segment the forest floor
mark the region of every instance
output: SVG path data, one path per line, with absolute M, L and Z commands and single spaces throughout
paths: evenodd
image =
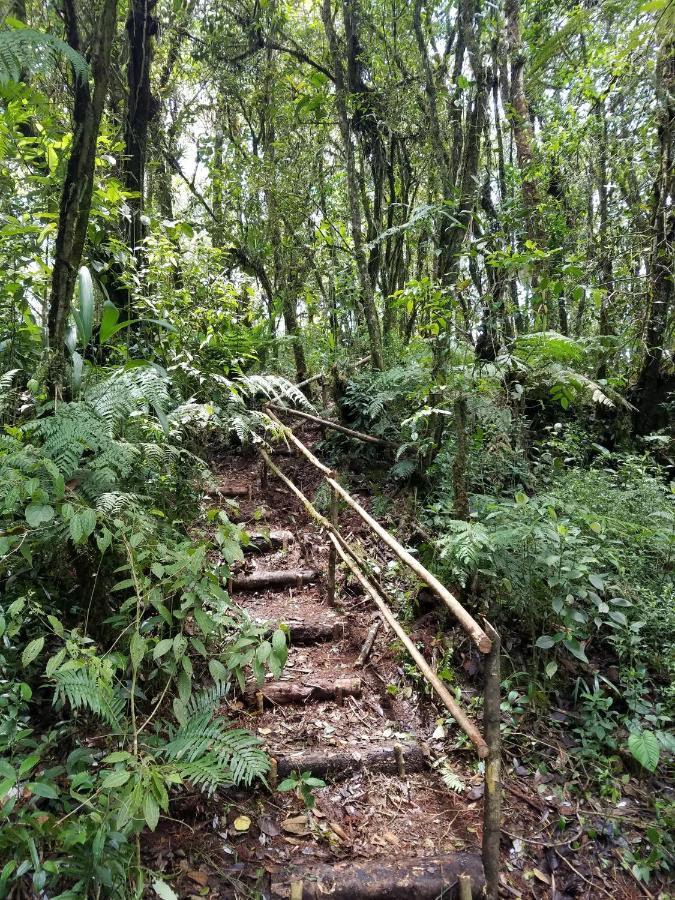
M 360 693 L 318 702 L 313 696 L 298 704 L 266 703 L 261 711 L 254 698 L 233 697 L 216 712 L 259 736 L 269 754 L 279 761 L 280 780 L 310 752 L 330 760 L 336 753 L 351 761 L 345 770 L 326 775 L 326 787 L 314 788 L 315 806 L 309 810 L 297 792 L 229 791 L 208 799 L 197 793 L 184 797 L 174 808 L 174 820 L 163 820 L 155 834 L 144 835 L 143 856 L 149 867 L 175 877 L 172 886 L 180 897 L 245 898 L 291 898 L 291 882 L 314 865 L 382 859 L 419 859 L 460 852 L 480 853 L 482 826 L 482 778 L 473 748 L 448 749 L 451 736 L 443 725 L 443 711 L 404 670 L 405 658 L 391 633 L 382 625 L 365 666 L 355 664 L 376 616 L 373 602 L 338 575 L 337 605 L 330 605 L 326 584 L 328 541 L 288 489 L 271 475 L 265 488 L 261 487 L 259 461 L 252 455 L 227 455 L 211 461 L 224 494 L 232 484 L 245 485 L 248 495 L 238 499 L 240 520 L 251 529 L 287 529 L 295 538 L 286 547 L 246 557 L 242 573 L 312 568 L 322 573 L 317 580 L 298 586 L 234 593 L 233 599 L 254 617 L 264 621 L 340 626 L 333 641 L 292 647 L 280 683 L 320 684 L 360 678 Z M 619 847 L 613 839 L 612 821 L 637 816 L 639 796 L 611 806 L 571 797 L 565 746 L 547 733 L 527 737 L 528 764 L 522 764 L 515 739 L 505 744 L 501 894 L 506 897 L 596 900 L 602 897 L 624 900 L 650 896 L 619 863 Z M 309 498 L 317 496 L 322 476 L 305 460 L 283 455 L 277 463 Z M 480 690 L 480 670 L 467 641 L 458 633 L 455 656 L 463 661 L 462 699 L 465 703 Z M 411 634 L 428 655 L 439 626 L 434 614 L 427 613 L 412 625 Z M 340 528 L 349 538 L 370 544 L 361 521 L 347 509 L 340 514 Z M 423 763 L 400 775 L 393 749 L 395 744 L 423 753 Z M 358 770 L 359 759 L 382 747 L 380 763 Z M 535 741 L 547 774 L 530 764 Z M 321 436 L 307 428 L 302 437 L 311 447 Z M 454 777 L 454 791 L 444 784 L 441 769 Z M 369 498 L 362 494 L 356 499 L 369 509 Z

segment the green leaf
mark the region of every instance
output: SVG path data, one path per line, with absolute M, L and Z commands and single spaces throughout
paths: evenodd
M 40 759 L 39 754 L 32 754 L 24 759 L 21 763 L 18 774 L 19 780 L 36 766 Z
M 103 763 L 108 764 L 114 764 L 120 762 L 126 761 L 127 759 L 131 758 L 131 754 L 127 751 L 114 751 L 107 755 L 102 761 Z
M 297 779 L 292 776 L 283 780 L 278 784 L 277 789 L 280 792 L 286 792 L 294 789 L 298 783 Z
M 25 516 L 28 525 L 35 528 L 52 520 L 55 515 L 55 511 L 53 507 L 47 504 L 32 502 L 26 507 Z
M 552 661 L 547 664 L 545 668 L 545 672 L 548 678 L 552 678 L 555 674 L 557 672 L 558 666 L 555 661 Z
M 192 690 L 192 681 L 188 674 L 184 671 L 182 671 L 178 674 L 177 681 L 178 693 L 180 698 L 183 703 L 187 703 L 190 697 Z
M 286 635 L 280 628 L 274 631 L 272 638 L 272 650 L 278 655 L 287 650 L 286 639 Z
M 56 785 L 44 782 L 32 782 L 27 784 L 27 789 L 36 796 L 47 799 L 57 799 L 59 796 L 59 791 Z
M 177 661 L 183 656 L 187 649 L 188 645 L 188 641 L 184 634 L 180 633 L 173 638 L 173 650 L 174 656 Z
M 167 638 L 159 641 L 156 645 L 153 651 L 153 659 L 156 660 L 160 658 L 168 652 L 172 648 L 173 644 L 173 638 Z
M 604 592 L 604 583 L 603 579 L 599 576 L 594 574 L 590 574 L 589 579 L 590 583 L 600 592 Z
M 132 667 L 136 670 L 144 658 L 147 644 L 145 639 L 144 639 L 137 630 L 131 637 L 130 646 L 130 652 Z
M 224 665 L 216 659 L 210 660 L 208 665 L 209 671 L 215 682 L 226 682 L 228 679 L 228 672 Z
M 113 334 L 114 328 L 118 321 L 119 317 L 119 310 L 111 301 L 107 300 L 104 305 L 101 320 L 99 332 L 99 339 L 102 344 Z
M 154 831 L 158 823 L 160 811 L 158 803 L 154 795 L 151 791 L 147 791 L 144 798 L 143 805 L 143 811 L 145 820 L 151 831 Z
M 549 649 L 554 646 L 556 642 L 554 640 L 551 636 L 547 635 L 543 635 L 538 638 L 536 642 L 536 646 L 541 649 Z
M 131 772 L 124 770 L 120 770 L 118 771 L 113 771 L 106 776 L 101 785 L 102 789 L 107 790 L 119 787 L 125 784 L 131 776 Z
M 573 638 L 563 640 L 563 645 L 568 649 L 570 653 L 582 662 L 587 663 L 588 661 L 584 649 L 578 640 Z
M 39 637 L 29 642 L 29 643 L 24 649 L 22 656 L 22 663 L 23 667 L 27 667 L 30 663 L 34 661 L 41 652 L 44 645 L 44 637 Z
M 90 271 L 86 266 L 82 266 L 78 273 L 78 307 L 73 309 L 73 316 L 75 320 L 79 342 L 82 347 L 86 347 L 90 343 L 93 332 L 95 304 L 93 282 Z
M 651 731 L 646 730 L 639 732 L 632 732 L 628 738 L 628 746 L 631 753 L 636 760 L 645 768 L 652 772 L 656 770 L 660 756 L 660 749 L 659 742 L 655 734 Z

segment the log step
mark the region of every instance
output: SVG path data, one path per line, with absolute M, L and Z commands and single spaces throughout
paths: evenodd
M 233 591 L 258 591 L 270 588 L 293 586 L 299 587 L 314 580 L 319 576 L 319 572 L 313 569 L 300 569 L 296 570 L 278 570 L 254 572 L 248 575 L 234 577 L 231 581 Z
M 334 680 L 319 679 L 305 682 L 289 681 L 278 681 L 269 683 L 258 690 L 248 690 L 248 696 L 262 697 L 263 702 L 274 705 L 286 705 L 336 699 L 339 703 L 343 697 L 349 695 L 360 697 L 361 691 L 361 678 L 343 678 Z
M 282 621 L 283 627 L 288 631 L 290 644 L 294 646 L 306 646 L 327 641 L 339 642 L 343 637 L 345 629 L 344 623 L 340 621 L 332 622 L 314 622 Z M 277 622 L 262 622 L 261 624 L 266 625 L 270 633 L 280 626 Z
M 310 771 L 313 776 L 327 780 L 335 781 L 347 778 L 359 771 L 365 770 L 381 772 L 387 774 L 399 774 L 402 766 L 405 774 L 411 774 L 427 769 L 427 760 L 421 748 L 415 743 L 398 745 L 384 745 L 362 750 L 331 751 L 301 751 L 276 757 L 278 776 L 283 779 L 295 771 Z
M 261 553 L 271 550 L 284 549 L 295 541 L 295 537 L 291 531 L 283 529 L 271 529 L 273 530 L 255 531 L 248 533 L 249 543 L 242 547 L 244 553 Z
M 480 855 L 474 853 L 458 852 L 441 854 L 424 858 L 398 858 L 393 854 L 383 859 L 349 861 L 320 865 L 294 872 L 287 870 L 273 874 L 271 880 L 272 898 L 290 897 L 294 900 L 364 900 L 435 900 L 458 900 L 460 875 L 468 875 L 471 880 L 471 898 L 483 896 L 484 876 Z
M 252 487 L 248 483 L 242 482 L 222 482 L 217 485 L 212 495 L 228 497 L 245 497 L 250 498 L 252 493 Z

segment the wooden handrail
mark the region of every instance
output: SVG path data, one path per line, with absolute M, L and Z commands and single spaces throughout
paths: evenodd
M 267 404 L 265 409 L 270 409 L 278 413 L 286 413 L 318 424 L 323 427 L 332 429 L 364 442 L 395 448 L 396 445 L 386 440 L 354 430 L 335 422 L 298 410 L 287 407 L 280 407 L 274 404 Z
M 289 489 L 300 501 L 307 512 L 319 525 L 325 529 L 336 551 L 378 606 L 385 620 L 401 641 L 419 669 L 462 730 L 467 734 L 482 759 L 488 755 L 488 747 L 478 729 L 469 719 L 453 698 L 448 690 L 417 649 L 387 605 L 381 594 L 363 574 L 353 551 L 334 525 L 316 510 L 312 503 L 304 494 L 272 461 L 266 451 L 258 449 L 262 459 L 269 468 Z
M 492 642 L 486 633 L 448 589 L 397 541 L 394 537 L 373 518 L 366 511 L 333 477 L 324 476 L 330 485 L 376 534 L 384 541 L 391 550 L 440 597 L 465 630 L 472 638 L 482 653 L 489 654 Z
M 296 385 L 299 389 L 326 376 L 327 372 L 320 372 L 307 378 Z M 356 360 L 350 364 L 351 367 L 356 368 L 370 360 L 371 356 L 370 354 L 366 355 L 366 356 Z
M 488 755 L 488 747 L 479 730 L 469 719 L 456 702 L 438 676 L 432 669 L 410 639 L 378 591 L 368 580 L 343 548 L 340 540 L 333 533 L 329 532 L 329 537 L 335 547 L 338 554 L 376 604 L 387 623 L 404 645 L 419 670 L 429 683 L 455 720 L 476 747 L 479 757 L 484 758 Z

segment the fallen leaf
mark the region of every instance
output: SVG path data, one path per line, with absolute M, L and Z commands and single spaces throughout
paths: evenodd
M 280 829 L 276 822 L 275 822 L 269 817 L 266 816 L 261 818 L 259 823 L 261 831 L 268 836 L 273 837 L 280 834 Z
M 330 827 L 337 836 L 344 841 L 348 841 L 348 835 L 344 830 L 339 824 L 334 822 L 330 822 Z
M 236 831 L 240 832 L 244 832 L 248 831 L 251 825 L 251 820 L 248 816 L 242 815 L 235 819 L 233 824 Z
M 400 842 L 398 836 L 393 833 L 388 831 L 383 834 L 384 839 L 389 843 L 395 845 L 399 845 Z
M 186 873 L 190 879 L 203 886 L 208 884 L 208 874 L 202 870 L 190 870 Z
M 445 738 L 446 734 L 445 729 L 442 724 L 439 724 L 434 731 L 431 737 L 436 740 L 441 740 Z
M 303 814 L 286 819 L 281 823 L 281 827 L 285 832 L 301 836 L 309 834 L 308 823 L 307 816 Z
M 533 873 L 536 878 L 543 883 L 550 886 L 550 877 L 537 868 L 533 868 Z

